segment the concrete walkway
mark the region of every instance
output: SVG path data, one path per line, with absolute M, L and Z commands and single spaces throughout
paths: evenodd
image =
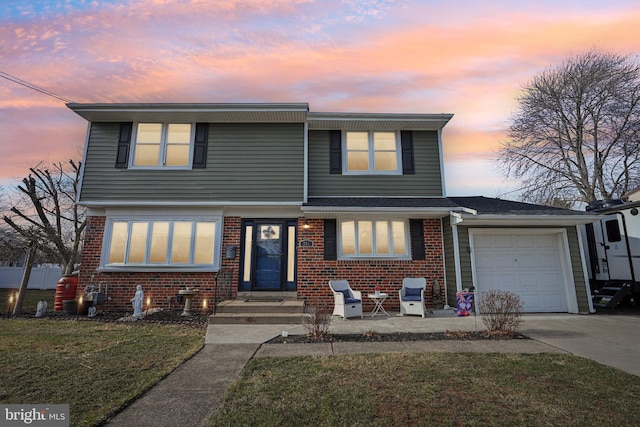
M 227 389 L 236 379 L 249 360 L 254 357 L 280 357 L 306 355 L 323 356 L 357 353 L 409 351 L 428 352 L 450 352 L 569 353 L 589 358 L 601 363 L 621 369 L 640 376 L 640 316 L 572 315 L 526 315 L 519 331 L 533 340 L 489 341 L 442 341 L 362 343 L 280 344 L 263 344 L 284 331 L 291 335 L 306 333 L 302 325 L 209 325 L 203 349 L 139 399 L 111 420 L 108 426 L 147 426 L 200 425 L 208 420 L 223 398 Z M 479 317 L 458 318 L 448 311 L 424 319 L 416 316 L 402 317 L 396 314 L 372 318 L 343 320 L 337 317 L 331 324 L 332 334 L 376 332 L 431 332 L 484 330 L 484 325 Z

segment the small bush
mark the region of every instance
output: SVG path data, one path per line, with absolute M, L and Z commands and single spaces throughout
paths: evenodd
M 317 299 L 313 299 L 307 306 L 303 324 L 308 338 L 314 341 L 324 341 L 331 337 L 330 324 L 332 317 L 332 310 L 325 304 L 320 303 Z
M 517 328 L 522 320 L 523 303 L 519 296 L 509 291 L 497 290 L 490 290 L 481 292 L 479 302 L 479 308 L 482 315 L 482 319 L 484 324 L 490 332 L 515 332 Z

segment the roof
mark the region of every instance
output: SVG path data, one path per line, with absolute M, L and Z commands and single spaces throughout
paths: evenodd
M 378 215 L 382 213 L 421 217 L 432 217 L 441 218 L 449 215 L 451 211 L 461 211 L 465 210 L 448 199 L 443 197 L 425 198 L 413 198 L 365 197 L 310 197 L 307 202 L 302 205 L 301 209 L 308 217 L 324 218 L 354 216 L 362 217 L 364 215 Z
M 459 206 L 464 206 L 474 210 L 479 214 L 540 215 L 554 215 L 585 216 L 586 212 L 555 207 L 527 203 L 494 198 L 490 198 L 482 196 L 474 196 L 470 197 L 449 197 L 450 200 Z
M 544 225 L 549 226 L 572 225 L 592 222 L 598 219 L 598 215 L 587 212 L 479 196 L 471 197 L 395 198 L 369 197 L 324 197 L 310 198 L 302 207 L 302 212 L 311 217 L 336 217 L 389 214 L 393 214 L 423 218 L 441 218 L 454 214 L 458 216 L 458 222 L 464 221 L 478 225 L 496 225 L 500 226 L 511 225 Z
M 380 130 L 441 130 L 453 116 L 452 114 L 410 114 L 388 113 L 338 113 L 310 112 L 308 103 L 83 103 L 70 103 L 66 106 L 89 122 L 114 122 L 131 121 L 135 122 L 154 121 L 162 121 L 226 123 L 307 123 L 310 129 Z

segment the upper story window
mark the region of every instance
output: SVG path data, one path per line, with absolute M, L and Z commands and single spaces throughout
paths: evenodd
M 401 152 L 399 139 L 396 132 L 375 132 L 345 131 L 344 149 L 345 161 L 343 162 L 344 166 L 344 173 L 363 174 L 398 174 L 402 173 L 401 164 Z
M 137 167 L 189 167 L 191 164 L 191 158 L 193 135 L 193 126 L 190 124 L 174 123 L 138 123 L 136 129 L 132 166 Z

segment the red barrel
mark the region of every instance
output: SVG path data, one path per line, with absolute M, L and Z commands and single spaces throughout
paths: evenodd
M 54 302 L 54 311 L 63 311 L 63 301 L 68 300 L 76 300 L 76 295 L 78 280 L 78 275 L 66 275 L 59 279 L 57 283 Z

